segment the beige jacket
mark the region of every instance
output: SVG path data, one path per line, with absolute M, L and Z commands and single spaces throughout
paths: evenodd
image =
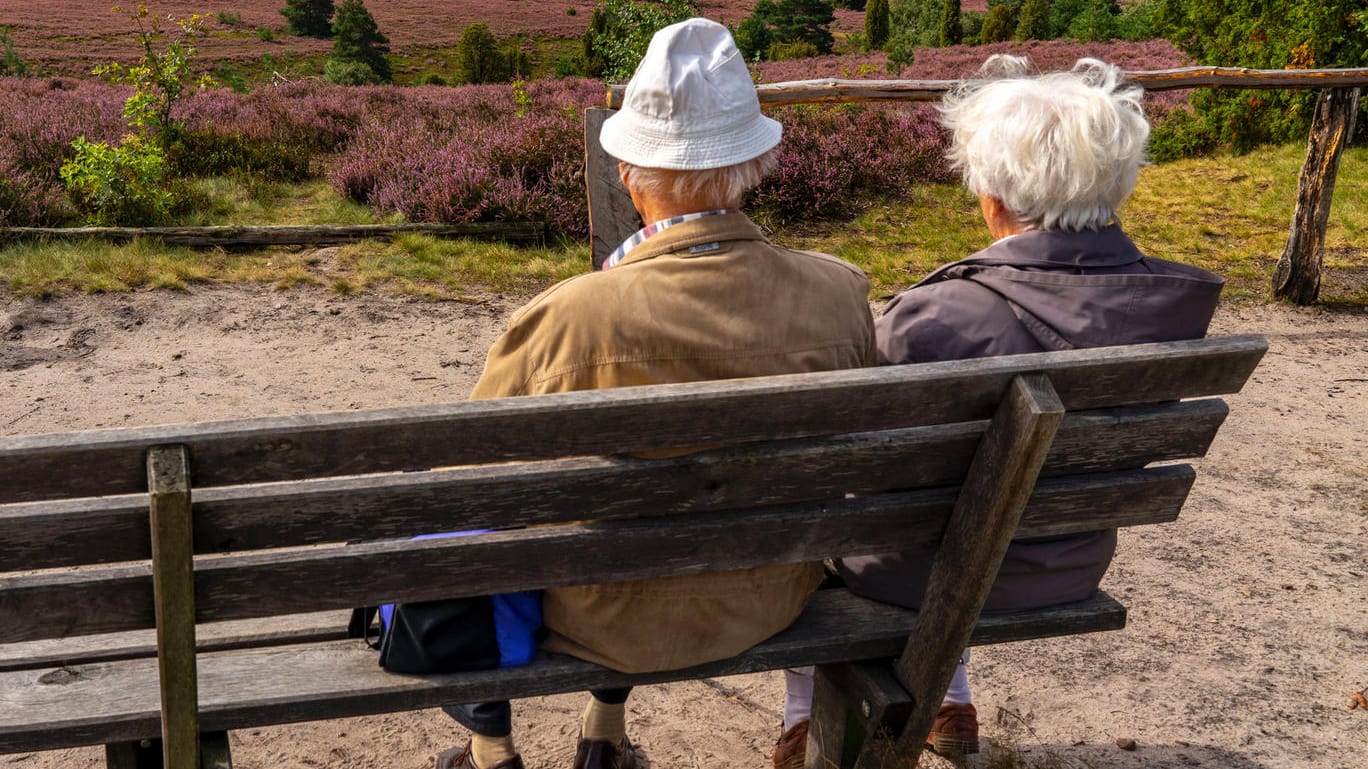
M 491 398 L 623 386 L 744 377 L 868 366 L 875 362 L 872 320 L 867 302 L 868 282 L 858 268 L 829 256 L 775 247 L 744 214 L 715 215 L 670 227 L 639 244 L 617 267 L 568 279 L 543 293 L 513 315 L 506 331 L 493 347 L 472 398 Z M 673 669 L 734 656 L 791 624 L 820 580 L 816 564 L 794 564 L 701 575 L 551 589 L 544 594 L 544 621 L 552 635 L 543 646 L 629 673 Z

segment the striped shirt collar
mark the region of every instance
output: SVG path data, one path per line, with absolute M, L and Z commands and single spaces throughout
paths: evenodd
M 605 261 L 602 269 L 608 269 L 617 265 L 627 256 L 629 252 L 653 235 L 678 224 L 703 218 L 709 216 L 740 213 L 738 209 L 717 209 L 681 215 L 649 224 L 626 239 Z

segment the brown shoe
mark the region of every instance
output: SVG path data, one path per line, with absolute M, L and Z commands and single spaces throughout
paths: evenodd
M 515 755 L 511 758 L 500 761 L 489 767 L 477 767 L 474 761 L 471 743 L 467 742 L 465 746 L 458 748 L 451 748 L 437 755 L 436 760 L 436 769 L 526 769 L 519 755 Z
M 978 724 L 975 707 L 971 704 L 943 704 L 940 709 L 927 738 L 926 745 L 939 755 L 951 757 L 979 753 Z
M 772 759 L 775 769 L 803 769 L 810 721 L 805 719 L 796 723 L 781 735 L 772 754 Z
M 573 765 L 574 769 L 636 769 L 637 765 L 635 750 L 629 740 L 625 737 L 619 741 L 580 739 L 578 743 L 575 760 Z

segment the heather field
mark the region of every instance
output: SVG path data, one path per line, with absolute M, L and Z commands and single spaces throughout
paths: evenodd
M 411 56 L 456 45 L 465 26 L 483 21 L 497 37 L 521 35 L 536 39 L 567 39 L 579 37 L 587 27 L 594 0 L 462 0 L 453 3 L 436 0 L 371 0 L 367 5 L 398 56 Z M 7 0 L 0 4 L 0 25 L 13 26 L 12 39 L 23 58 L 49 73 L 76 76 L 87 74 L 92 67 L 111 60 L 128 60 L 136 54 L 132 30 L 125 16 L 110 12 L 110 3 L 94 3 L 81 0 L 51 0 L 23 3 Z M 291 36 L 284 34 L 283 0 L 150 0 L 146 4 L 155 15 L 185 18 L 197 13 L 236 20 L 230 24 L 218 23 L 201 46 L 201 61 L 242 63 L 259 60 L 262 56 L 295 57 L 327 55 L 332 42 Z M 705 0 L 699 4 L 705 17 L 735 24 L 750 14 L 756 0 Z M 844 29 L 862 29 L 863 13 L 843 11 L 837 14 Z M 261 40 L 259 29 L 269 30 L 273 39 Z
M 325 177 L 339 195 L 370 206 L 378 216 L 394 216 L 411 221 L 467 221 L 534 220 L 547 222 L 553 232 L 578 240 L 585 235 L 587 216 L 582 190 L 582 109 L 603 103 L 603 84 L 579 79 L 533 81 L 521 92 L 508 85 L 396 88 L 331 86 L 311 79 L 239 94 L 222 87 L 189 95 L 176 109 L 188 130 L 177 167 L 187 177 L 210 177 L 245 173 L 278 181 Z M 787 127 L 779 171 L 758 190 L 754 204 L 777 223 L 842 216 L 860 208 L 862 195 L 881 195 L 948 178 L 940 158 L 945 144 L 929 104 L 878 107 L 791 108 L 774 111 Z M 55 170 L 72 155 L 71 140 L 116 141 L 126 130 L 120 111 L 129 90 L 89 80 L 31 78 L 0 80 L 0 99 L 12 107 L 0 113 L 0 225 L 57 225 L 72 219 Z M 1043 69 L 1067 67 L 1080 56 L 1097 56 L 1137 70 L 1178 66 L 1184 59 L 1164 42 L 1095 44 L 1052 41 L 919 50 L 905 77 L 952 79 L 971 73 L 988 53 L 1025 52 Z M 828 57 L 761 65 L 757 76 L 764 82 L 829 77 L 886 78 L 881 55 Z M 1148 100 L 1155 121 L 1182 102 L 1183 95 L 1165 92 Z

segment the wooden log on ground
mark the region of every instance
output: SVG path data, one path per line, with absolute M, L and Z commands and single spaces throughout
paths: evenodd
M 1329 88 L 1368 86 L 1368 69 L 1258 70 L 1243 68 L 1202 66 L 1162 70 L 1125 72 L 1126 76 L 1150 91 L 1173 90 L 1201 87 L 1227 87 L 1252 89 Z M 768 106 L 780 106 L 788 104 L 884 101 L 935 101 L 961 81 L 945 80 L 865 80 L 821 79 L 758 85 L 756 90 L 761 104 Z M 626 85 L 610 86 L 606 105 L 613 110 L 621 107 Z
M 1308 143 L 1307 157 L 1300 176 L 1296 208 L 1293 215 L 1288 242 L 1275 270 L 1272 286 L 1274 298 L 1302 305 L 1313 304 L 1318 298 L 1325 233 L 1342 152 L 1352 137 L 1360 92 L 1359 88 L 1337 88 L 1323 91 L 1318 101 Z
M 409 224 L 242 226 L 172 227 L 95 227 L 61 228 L 13 227 L 0 228 L 0 244 L 14 240 L 99 238 L 114 241 L 126 241 L 141 237 L 159 239 L 165 243 L 193 247 L 256 247 L 290 245 L 336 245 L 367 239 L 388 239 L 400 234 L 411 233 L 544 245 L 546 226 L 539 222 L 486 222 L 455 224 Z

